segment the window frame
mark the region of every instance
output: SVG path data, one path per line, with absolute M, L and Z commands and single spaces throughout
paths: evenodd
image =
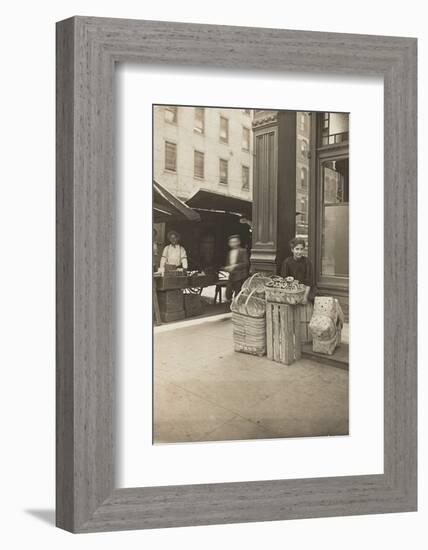
M 225 116 L 220 114 L 220 119 L 219 138 L 220 142 L 224 144 L 229 144 L 229 118 Z M 222 136 L 222 121 L 226 121 L 226 137 L 225 140 Z
M 250 181 L 250 166 L 245 164 L 241 164 L 241 189 L 246 191 L 250 191 L 251 190 Z M 244 184 L 244 173 L 245 169 L 247 171 L 248 181 L 246 187 Z
M 205 108 L 203 107 L 194 107 L 194 115 L 193 132 L 196 134 L 201 135 L 205 135 Z M 202 113 L 202 120 L 201 118 L 202 123 L 202 127 L 200 129 L 197 125 L 198 118 L 196 114 L 199 109 Z
M 323 200 L 324 194 L 324 186 L 322 176 L 322 166 L 324 161 L 349 159 L 349 148 L 347 145 L 340 147 L 334 146 L 327 150 L 318 151 L 317 159 L 316 180 L 317 191 L 316 198 L 316 224 L 318 235 L 316 246 L 316 278 L 317 286 L 324 290 L 335 289 L 349 292 L 349 276 L 344 276 L 326 275 L 322 273 L 322 242 L 323 236 L 322 232 L 324 219 L 324 204 Z
M 219 160 L 219 185 L 222 185 L 227 186 L 229 183 L 229 163 L 228 159 L 225 159 L 220 157 Z M 222 170 L 221 169 L 222 163 L 225 163 L 226 169 L 226 181 L 224 182 L 221 181 L 221 174 Z
M 244 125 L 242 127 L 242 140 L 241 144 L 242 148 L 242 151 L 249 152 L 250 152 L 251 146 L 251 132 L 250 128 Z M 248 133 L 248 147 L 247 149 L 244 145 L 244 137 L 246 130 Z
M 194 161 L 193 166 L 194 164 L 193 174 L 194 179 L 203 180 L 205 179 L 205 152 L 197 149 L 194 149 Z M 201 176 L 196 174 L 196 161 L 197 155 L 201 155 L 202 161 L 202 174 Z
M 178 155 L 178 147 L 177 143 L 168 139 L 165 139 L 164 144 L 164 170 L 168 172 L 177 173 Z M 175 154 L 175 161 L 174 163 L 175 167 L 170 169 L 167 165 L 167 149 L 168 145 L 170 145 L 174 146 Z
M 164 121 L 168 124 L 177 125 L 178 123 L 178 106 L 165 106 L 164 109 Z M 167 119 L 166 114 L 168 112 L 170 112 L 174 114 L 173 120 L 172 121 Z

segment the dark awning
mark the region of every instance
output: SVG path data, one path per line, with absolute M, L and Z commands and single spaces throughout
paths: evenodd
M 221 212 L 236 213 L 250 220 L 252 219 L 252 201 L 239 198 L 204 189 L 200 189 L 186 201 L 187 205 L 197 209 Z
M 157 223 L 175 221 L 182 221 L 186 220 L 200 222 L 200 216 L 198 213 L 176 197 L 164 187 L 156 181 L 153 181 L 153 199 L 154 221 Z

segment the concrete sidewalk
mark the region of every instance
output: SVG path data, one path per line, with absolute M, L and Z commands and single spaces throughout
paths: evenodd
M 230 316 L 220 316 L 189 324 L 184 323 L 171 327 L 155 327 L 154 342 L 154 439 L 155 443 L 232 440 L 244 439 L 340 435 L 348 435 L 348 372 L 326 365 L 303 359 L 288 367 L 266 359 L 235 352 L 233 348 L 232 323 Z

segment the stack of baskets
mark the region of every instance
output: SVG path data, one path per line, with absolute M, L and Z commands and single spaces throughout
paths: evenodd
M 261 356 L 266 355 L 266 309 L 264 285 L 267 279 L 260 274 L 255 274 L 244 283 L 240 293 L 236 296 L 231 305 L 235 351 Z
M 267 354 L 267 325 L 266 320 L 267 308 L 271 319 L 272 314 L 272 307 L 282 307 L 282 305 L 300 305 L 305 295 L 305 286 L 290 277 L 284 278 L 277 276 L 267 276 L 260 273 L 256 273 L 244 282 L 240 293 L 236 296 L 231 305 L 233 326 L 233 331 L 235 350 L 241 352 L 261 356 Z M 298 321 L 297 326 L 300 335 L 301 327 L 300 310 L 293 313 Z M 304 322 L 305 328 L 308 323 L 305 316 Z M 307 337 L 302 340 L 307 342 Z

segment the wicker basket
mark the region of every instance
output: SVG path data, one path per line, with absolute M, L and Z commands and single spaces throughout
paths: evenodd
M 262 273 L 256 272 L 247 279 L 245 281 L 242 286 L 242 290 L 246 293 L 252 292 L 254 291 L 256 296 L 260 298 L 265 298 L 265 285 L 271 278 Z
M 260 318 L 265 317 L 266 311 L 266 302 L 264 298 L 260 298 L 257 294 L 257 289 L 255 288 L 248 293 L 243 287 L 238 294 L 233 300 L 231 306 L 231 311 L 234 313 L 238 313 L 253 318 Z
M 266 355 L 266 321 L 265 317 L 261 318 L 255 318 L 233 312 L 232 314 L 233 330 L 233 334 L 235 351 L 260 356 Z
M 295 305 L 300 304 L 303 300 L 306 288 L 306 287 L 292 277 L 288 277 L 284 279 L 278 277 L 274 277 L 265 284 L 265 291 L 266 301 L 291 305 Z

